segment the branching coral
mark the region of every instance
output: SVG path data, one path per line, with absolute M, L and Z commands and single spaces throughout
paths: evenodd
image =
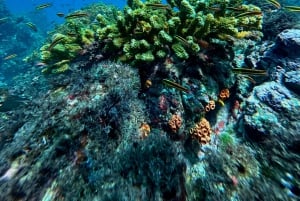
M 195 126 L 191 129 L 190 130 L 190 134 L 194 139 L 198 140 L 198 142 L 202 144 L 206 144 L 210 142 L 210 136 L 212 132 L 210 125 L 210 123 L 204 118 L 202 118 L 199 122 L 195 124 Z

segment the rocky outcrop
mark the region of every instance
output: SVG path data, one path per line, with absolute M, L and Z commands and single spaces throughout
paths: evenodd
M 263 84 L 259 86 L 255 87 L 250 97 L 247 99 L 246 108 L 244 119 L 247 133 L 249 137 L 255 140 L 262 140 L 271 137 L 283 135 L 296 134 L 298 129 L 300 128 L 300 102 L 297 96 L 282 85 L 274 81 L 270 81 Z
M 298 29 L 287 29 L 278 35 L 277 38 L 276 42 L 275 51 L 280 55 L 288 57 L 294 59 L 300 59 L 300 30 Z
M 260 59 L 259 64 L 269 71 L 269 81 L 255 87 L 246 101 L 244 120 L 247 133 L 250 138 L 257 140 L 276 137 L 285 135 L 286 138 L 289 135 L 299 135 L 300 123 L 300 102 L 299 98 L 300 90 L 300 75 L 299 71 L 300 61 L 300 30 L 296 29 L 288 29 L 279 34 L 273 47 L 268 49 L 264 52 L 264 56 Z
M 294 71 L 290 71 L 286 73 L 285 74 L 284 83 L 289 89 L 293 91 L 299 95 L 300 95 L 300 73 L 298 69 L 298 71 L 296 70 L 292 70 Z

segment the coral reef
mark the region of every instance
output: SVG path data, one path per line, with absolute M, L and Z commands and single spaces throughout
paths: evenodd
M 130 185 L 137 186 L 142 191 L 146 191 L 139 197 L 144 200 L 154 200 L 159 198 L 164 200 L 179 199 L 185 199 L 186 195 L 186 190 L 185 190 L 183 173 L 184 173 L 186 167 L 182 160 L 176 156 L 181 155 L 181 149 L 177 147 L 177 145 L 171 142 L 165 134 L 162 135 L 158 133 L 151 133 L 148 138 L 145 139 L 140 142 L 136 142 L 134 146 L 128 147 L 118 156 L 119 170 L 122 176 Z M 143 187 L 145 183 L 152 183 L 151 188 L 147 188 Z M 122 192 L 124 190 L 119 188 L 118 192 Z
M 124 146 L 120 143 L 139 139 L 139 127 L 141 123 L 147 121 L 142 103 L 136 98 L 139 87 L 137 72 L 128 66 L 109 62 L 104 62 L 93 66 L 94 67 L 80 74 L 74 72 L 69 78 L 53 75 L 57 85 L 37 99 L 25 110 L 29 112 L 24 115 L 22 119 L 18 119 L 19 113 L 14 113 L 15 117 L 8 116 L 4 119 L 1 115 L 1 139 L 0 137 L 2 159 L 0 161 L 0 176 L 1 200 L 27 199 L 32 200 L 64 197 L 68 200 L 75 196 L 88 198 L 96 181 L 103 182 L 102 177 L 108 172 L 98 175 L 97 171 L 109 171 L 108 167 L 113 165 L 111 156 L 116 154 L 119 146 Z M 10 143 L 14 148 L 4 145 L 13 133 L 15 139 Z M 78 191 L 77 184 L 86 189 L 82 196 Z M 74 178 L 73 171 L 78 175 Z
M 252 31 L 261 30 L 262 19 L 260 9 L 253 5 L 243 5 L 238 1 L 229 1 L 221 5 L 214 1 L 203 3 L 186 0 L 182 2 L 170 2 L 164 5 L 159 1 L 135 1 L 129 2 L 123 12 L 110 9 L 111 13 L 103 11 L 103 7 L 97 7 L 98 14 L 92 13 L 88 19 L 77 18 L 68 20 L 65 26 L 57 31 L 61 34 L 52 36 L 52 40 L 41 48 L 41 60 L 49 65 L 43 72 L 58 73 L 63 72 L 68 69 L 67 65 L 53 65 L 62 60 L 72 60 L 86 46 L 90 45 L 96 41 L 104 44 L 101 52 L 109 57 L 137 66 L 151 63 L 155 61 L 162 61 L 170 57 L 175 57 L 180 60 L 185 60 L 191 58 L 196 58 L 201 48 L 201 41 L 209 41 L 211 44 L 218 40 L 232 41 L 231 37 L 241 38 L 241 33 L 247 32 L 250 36 Z M 96 19 L 97 24 L 90 24 L 91 19 Z M 86 8 L 83 13 L 90 12 L 91 9 Z M 241 11 L 236 11 L 239 7 Z M 117 52 L 117 54 L 111 54 Z
M 225 200 L 285 200 L 298 201 L 300 196 L 300 149 L 299 124 L 300 120 L 299 83 L 299 29 L 285 30 L 273 41 L 258 41 L 262 36 L 260 31 L 262 19 L 269 15 L 267 6 L 260 9 L 241 0 L 182 0 L 168 0 L 165 5 L 158 0 L 130 0 L 123 11 L 97 4 L 67 15 L 65 26 L 58 26 L 41 49 L 42 62 L 29 65 L 33 58 L 27 58 L 28 71 L 20 76 L 14 76 L 15 86 L 0 91 L 0 200 L 117 200 L 206 201 Z M 13 63 L 17 56 L 13 54 L 6 54 L 0 62 Z M 11 86 L 0 76 L 4 86 Z M 45 77 L 38 67 L 44 67 Z M 12 103 L 8 110 L 3 106 Z M 12 104 L 17 99 L 21 104 Z M 113 62 L 108 59 L 121 61 Z
M 257 0 L 250 0 L 246 2 L 259 6 L 264 12 L 264 21 L 262 25 L 262 30 L 264 34 L 263 38 L 271 40 L 275 39 L 277 35 L 286 29 L 300 28 L 299 27 L 299 15 L 295 12 L 286 12 L 286 10 L 282 9 L 283 6 L 287 4 L 290 5 L 298 5 L 298 2 L 289 0 L 290 1 L 277 1 L 279 4 L 282 3 L 281 7 L 278 8 L 271 4 L 272 3 L 266 4 L 265 2 Z

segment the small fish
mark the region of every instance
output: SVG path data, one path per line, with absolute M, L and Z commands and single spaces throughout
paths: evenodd
M 165 84 L 167 86 L 171 87 L 184 92 L 188 93 L 189 91 L 188 89 L 177 83 L 167 79 L 163 79 L 162 81 L 164 85 Z
M 76 37 L 78 34 L 77 33 L 69 32 L 66 34 L 71 37 Z
M 176 38 L 174 39 L 176 39 L 180 42 L 187 47 L 190 47 L 190 45 L 186 39 L 178 35 L 173 36 Z
M 218 39 L 224 40 L 228 42 L 233 43 L 236 39 L 232 36 L 228 34 L 221 34 L 223 33 L 216 35 L 220 38 Z
M 32 22 L 29 22 L 25 23 L 25 24 L 34 31 L 37 32 L 38 31 L 36 25 L 35 26 Z
M 292 12 L 300 12 L 300 6 L 284 6 L 284 10 L 285 9 Z
M 2 17 L 4 18 L 0 18 L 0 24 L 4 23 L 10 18 L 6 17 Z
M 50 45 L 48 49 L 48 51 L 51 51 L 54 46 L 56 45 L 66 37 L 58 37 L 54 39 Z
M 59 17 L 64 17 L 66 15 L 63 13 L 59 12 L 55 14 Z
M 16 54 L 12 54 L 7 56 L 2 60 L 9 60 L 14 58 L 18 55 Z
M 226 7 L 227 10 L 236 11 L 241 11 L 239 12 L 243 11 L 247 11 L 247 8 L 242 6 L 237 6 L 239 7 Z
M 247 68 L 234 68 L 232 69 L 233 73 L 247 75 L 257 75 L 266 76 L 268 75 L 266 70 L 251 69 Z
M 158 3 L 147 3 L 145 4 L 146 6 L 147 7 L 155 9 L 163 9 L 170 10 L 171 9 L 169 5 Z
M 219 6 L 211 6 L 213 7 L 208 7 L 208 9 L 214 11 L 218 12 L 222 10 Z
M 36 10 L 41 10 L 52 6 L 52 3 L 46 3 L 44 4 L 43 4 L 36 6 Z
M 76 13 L 65 16 L 65 19 L 73 19 L 85 17 L 88 17 L 88 14 L 87 13 L 79 12 L 81 13 Z
M 47 66 L 47 64 L 43 62 L 38 62 L 34 65 L 38 67 L 43 67 Z
M 226 105 L 225 104 L 223 100 L 219 99 L 216 101 L 222 106 Z
M 234 17 L 236 17 L 236 18 L 248 16 L 252 16 L 257 15 L 261 16 L 262 14 L 262 12 L 260 11 L 247 11 L 249 12 L 245 12 L 240 14 Z
M 274 6 L 278 9 L 282 8 L 281 7 L 281 5 L 278 1 L 274 0 L 266 0 L 267 2 Z
M 241 74 L 241 76 L 249 80 L 251 83 L 256 84 L 256 82 L 253 78 L 248 75 Z

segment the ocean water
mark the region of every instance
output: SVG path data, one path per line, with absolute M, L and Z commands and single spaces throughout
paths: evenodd
M 174 9 L 164 1 L 160 5 L 158 0 L 142 0 L 154 2 L 144 6 L 123 11 L 127 0 L 104 0 L 100 2 L 115 7 L 93 4 L 101 1 L 94 0 L 0 0 L 0 201 L 93 201 L 300 201 L 300 0 L 250 0 L 241 2 L 236 0 L 174 0 Z M 51 2 L 49 7 L 39 10 L 35 7 Z M 87 8 L 91 3 L 96 6 Z
M 70 0 L 54 1 L 32 0 L 24 0 L 26 1 L 18 0 L 4 0 L 7 7 L 11 13 L 17 16 L 28 16 L 31 20 L 36 22 L 38 24 L 44 23 L 45 27 L 44 28 L 49 30 L 52 29 L 54 24 L 60 24 L 64 22 L 64 20 L 55 15 L 59 12 L 67 14 L 73 12 L 86 6 L 95 3 L 102 2 L 108 5 L 113 5 L 119 8 L 123 8 L 126 3 L 126 0 L 107 1 L 87 0 Z M 46 3 L 50 3 L 53 5 L 47 8 L 37 11 L 35 7 Z M 39 22 L 36 18 L 42 16 L 43 22 Z M 45 22 L 46 19 L 46 24 Z
M 127 1 L 123 0 L 110 1 L 106 0 L 101 1 L 95 0 L 68 0 L 54 1 L 34 0 L 24 0 L 26 1 L 18 0 L 5 0 L 5 3 L 10 11 L 15 14 L 24 14 L 28 12 L 32 12 L 34 11 L 36 6 L 47 3 L 51 3 L 54 5 L 50 8 L 46 9 L 47 14 L 50 14 L 50 13 L 54 14 L 57 12 L 68 12 L 73 11 L 77 9 L 79 9 L 87 5 L 94 3 L 102 2 L 109 5 L 114 5 L 120 8 L 124 7 Z

